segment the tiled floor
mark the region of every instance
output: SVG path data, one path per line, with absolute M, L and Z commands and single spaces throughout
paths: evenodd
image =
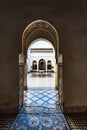
M 32 89 L 30 89 L 24 92 L 24 105 L 27 106 L 48 106 L 48 108 L 51 104 L 53 108 L 54 106 L 55 108 L 55 104 L 56 106 L 59 102 L 58 99 L 59 99 L 58 95 L 58 91 L 52 90 L 46 90 L 48 89 L 44 90 L 38 90 L 34 89 L 36 90 Z
M 52 114 L 50 113 L 61 113 L 61 110 L 59 104 L 59 100 L 58 91 L 52 90 L 54 89 L 48 90 L 49 89 L 43 90 L 36 90 L 36 89 L 34 90 L 30 89 L 24 92 L 25 93 L 24 96 L 24 106 L 21 112 L 25 112 L 24 111 L 27 113 L 34 113 L 32 114 L 37 113 L 41 114 L 45 113 L 48 114 L 48 113 Z
M 67 115 L 66 113 L 66 118 L 68 122 L 68 123 L 70 126 L 71 130 L 87 130 L 87 113 L 68 113 Z
M 63 114 L 62 113 L 59 104 L 59 98 L 58 91 L 55 90 L 55 73 L 43 73 L 43 75 L 38 73 L 29 73 L 27 77 L 28 82 L 27 83 L 28 88 L 25 92 L 24 90 L 24 100 L 23 107 L 17 117 L 11 128 L 11 130 L 67 130 L 69 129 L 66 121 Z
M 43 89 L 45 90 L 41 89 L 42 90 L 36 89 L 28 89 L 28 90 L 24 92 L 24 105 L 20 112 L 11 128 L 11 130 L 42 130 L 67 130 L 69 129 L 66 121 L 63 114 L 62 113 L 60 108 L 59 103 L 58 91 L 55 91 L 55 90 L 51 88 L 52 89 Z
M 66 117 L 67 120 L 69 125 L 70 125 L 70 129 L 68 126 L 64 116 L 61 111 L 59 103 L 59 98 L 58 91 L 55 91 L 55 73 L 44 73 L 44 75 L 43 76 L 37 73 L 31 73 L 29 74 L 28 75 L 28 81 L 27 86 L 28 84 L 28 90 L 24 92 L 24 102 L 23 107 L 17 116 L 17 118 L 16 115 L 0 115 L 0 130 L 69 130 L 67 129 L 74 130 L 87 130 L 87 114 L 83 114 L 79 113 L 75 114 L 67 114 Z M 12 125 L 13 120 L 15 122 Z M 15 118 L 16 117 L 16 120 Z M 14 120 L 15 119 L 15 121 Z
M 10 128 L 12 124 L 16 117 L 16 115 L 0 115 L 0 130 L 10 130 Z

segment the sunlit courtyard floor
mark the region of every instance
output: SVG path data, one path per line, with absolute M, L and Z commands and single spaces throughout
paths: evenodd
M 40 73 L 38 72 L 34 72 L 32 73 L 28 73 L 27 76 L 27 87 L 30 88 L 44 88 L 42 89 L 49 88 L 54 88 L 55 90 L 55 73 L 49 72 Z

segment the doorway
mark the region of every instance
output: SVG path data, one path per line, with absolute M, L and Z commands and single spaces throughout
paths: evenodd
M 55 28 L 49 23 L 45 21 L 41 20 L 37 20 L 28 25 L 25 29 L 22 36 L 22 53 L 19 57 L 20 65 L 19 67 L 20 73 L 19 72 L 20 78 L 20 84 L 19 103 L 19 108 L 22 107 L 22 108 L 17 119 L 17 123 L 15 123 L 13 127 L 15 127 L 15 124 L 19 125 L 16 127 L 23 126 L 20 128 L 25 129 L 30 129 L 34 130 L 34 129 L 38 130 L 45 129 L 55 129 L 53 130 L 62 129 L 66 130 L 68 129 L 67 124 L 61 110 L 60 105 L 60 95 L 58 89 L 59 91 L 58 76 L 58 65 L 59 47 L 58 48 L 59 41 L 58 34 Z M 49 89 L 44 87 L 40 89 L 40 87 L 36 89 L 36 88 L 31 87 L 27 88 L 27 85 L 28 81 L 30 86 L 30 79 L 28 80 L 27 78 L 28 73 L 31 74 L 30 78 L 33 79 L 32 78 L 32 67 L 33 69 L 35 68 L 36 70 L 36 67 L 31 64 L 36 65 L 37 63 L 37 71 L 34 73 L 33 78 L 37 79 L 36 78 L 37 74 L 39 73 L 39 70 L 46 70 L 46 72 L 40 72 L 41 73 L 41 77 L 39 78 L 43 78 L 44 74 L 46 74 L 46 76 L 50 77 L 50 74 L 55 73 L 55 83 L 54 88 L 50 87 L 52 88 L 49 87 Z M 37 49 L 35 48 L 31 48 L 28 53 L 32 53 L 33 57 L 31 60 L 28 60 L 27 57 L 28 48 L 31 47 L 32 43 L 36 40 L 38 40 L 39 39 L 44 39 L 51 42 L 52 45 L 55 51 L 54 55 L 55 63 L 55 67 L 53 64 L 52 59 L 47 59 L 43 58 L 42 53 L 44 50 L 48 55 L 48 50 L 50 54 L 51 53 L 53 52 L 53 49 L 45 47 L 47 49 L 40 48 L 39 47 L 38 52 L 40 52 L 40 58 L 38 61 L 37 54 L 33 55 L 33 51 L 35 53 L 37 53 Z M 32 85 L 33 85 L 34 81 L 36 86 L 36 81 L 38 84 L 38 80 L 32 80 Z M 49 69 L 53 68 L 54 68 L 54 72 L 48 72 Z M 48 83 L 48 85 L 50 84 L 51 80 L 51 78 Z M 28 63 L 29 61 L 29 65 Z M 56 87 L 56 91 L 55 89 Z
M 52 67 L 50 59 L 47 63 L 47 70 L 50 71 Z
M 32 64 L 32 69 L 33 71 L 37 70 L 37 61 L 34 60 Z
M 46 70 L 46 63 L 44 59 L 40 59 L 39 64 L 39 70 L 47 71 Z
M 56 66 L 55 52 L 54 47 L 53 47 L 51 42 L 45 39 L 41 38 L 34 40 L 30 45 L 28 48 L 27 55 L 27 73 L 28 71 L 27 76 L 27 86 L 28 90 L 30 88 L 39 88 L 37 89 L 41 88 L 39 89 L 43 88 L 45 89 L 48 88 L 54 88 L 55 90 L 55 64 Z M 52 72 L 51 69 L 47 67 L 49 66 L 47 65 L 51 65 L 50 64 L 54 67 Z
M 55 88 L 58 89 L 58 63 L 59 47 L 59 39 L 58 34 L 56 30 L 51 24 L 46 21 L 42 20 L 39 20 L 35 21 L 28 25 L 25 29 L 22 36 L 22 54 L 18 57 L 20 57 L 19 60 L 20 64 L 19 62 L 20 66 L 19 69 L 20 69 L 23 71 L 19 74 L 21 78 L 20 79 L 20 89 L 19 100 L 20 98 L 19 102 L 20 100 L 19 105 L 19 109 L 23 104 L 23 90 L 26 90 L 27 88 L 27 72 L 29 72 L 29 70 L 32 71 L 32 66 L 31 64 L 30 69 L 28 66 L 26 58 L 27 58 L 27 54 L 28 48 L 31 44 L 34 41 L 40 38 L 42 38 L 51 42 L 52 46 L 54 47 L 55 53 L 55 66 L 56 67 L 52 66 L 54 68 L 55 76 Z M 47 71 L 48 70 L 47 67 L 47 62 L 40 62 L 41 65 L 43 63 L 44 68 L 41 67 L 40 69 L 43 69 Z M 37 71 L 38 71 L 40 66 L 38 66 L 39 62 L 38 60 L 37 65 Z M 33 51 L 32 48 L 31 51 Z M 53 50 L 48 50 L 51 51 Z M 43 59 L 45 58 L 40 58 Z M 34 51 L 36 51 L 35 49 Z M 47 51 L 46 49 L 45 51 Z

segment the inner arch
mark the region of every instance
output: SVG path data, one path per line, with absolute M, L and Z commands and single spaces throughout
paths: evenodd
M 53 46 L 55 49 L 56 60 L 58 61 L 58 57 L 59 45 L 59 39 L 58 34 L 56 30 L 53 26 L 54 25 L 52 25 L 46 21 L 42 20 L 37 20 L 33 22 L 26 27 L 22 35 L 22 55 L 23 53 L 26 57 L 27 55 L 27 50 L 29 46 L 35 39 L 42 38 L 46 39 L 51 42 Z

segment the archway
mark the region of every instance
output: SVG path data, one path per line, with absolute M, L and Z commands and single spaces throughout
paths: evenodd
M 50 60 L 51 61 L 53 66 L 54 66 L 54 71 L 55 69 L 55 61 L 56 63 L 55 54 L 55 50 L 51 42 L 46 39 L 42 38 L 40 38 L 35 40 L 34 40 L 30 45 L 27 50 L 27 58 L 28 72 L 32 71 L 33 67 L 32 69 L 33 66 L 32 65 L 33 61 L 36 61 L 37 63 L 37 71 L 39 71 L 39 63 L 40 59 L 44 59 L 45 61 L 46 66 L 45 69 L 47 72 L 47 62 Z
M 27 56 L 27 51 L 28 47 L 32 42 L 33 41 L 39 38 L 43 38 L 46 39 L 52 43 L 54 47 L 56 55 L 56 60 L 58 61 L 59 46 L 59 38 L 58 34 L 56 30 L 53 26 L 54 25 L 52 25 L 46 21 L 42 20 L 37 20 L 33 22 L 26 27 L 23 33 L 22 38 L 22 54 L 26 56 Z
M 47 65 L 47 70 L 51 70 L 52 66 L 51 62 L 52 61 L 48 60 Z
M 56 30 L 53 26 L 54 25 L 52 25 L 46 21 L 42 20 L 37 20 L 33 22 L 26 27 L 23 33 L 22 38 L 22 52 L 19 56 L 19 71 L 21 70 L 22 72 L 21 73 L 19 72 L 20 81 L 19 84 L 20 88 L 19 101 L 20 101 L 19 104 L 19 109 L 23 103 L 23 90 L 27 88 L 27 62 L 26 64 L 27 52 L 28 48 L 33 41 L 40 38 L 43 38 L 51 42 L 55 50 L 55 55 L 56 63 L 55 67 L 56 77 L 55 79 L 56 83 L 56 88 L 58 88 L 58 63 L 59 47 L 59 38 L 58 34 Z
M 46 63 L 44 59 L 40 59 L 39 62 L 38 66 L 39 64 L 39 70 L 41 70 L 45 71 L 46 69 Z
M 34 70 L 32 71 L 37 70 L 37 61 L 35 59 L 32 63 L 32 70 Z

